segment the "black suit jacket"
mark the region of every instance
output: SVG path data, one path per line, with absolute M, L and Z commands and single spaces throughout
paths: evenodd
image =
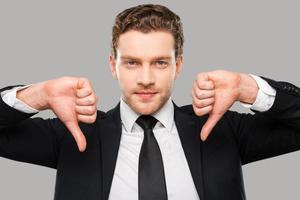
M 238 200 L 245 199 L 242 171 L 241 165 L 259 160 L 298 150 L 300 146 L 300 89 L 288 82 L 278 82 L 265 78 L 277 91 L 275 102 L 271 109 L 266 112 L 251 114 L 241 114 L 229 110 L 216 125 L 206 142 L 200 142 L 199 133 L 208 116 L 197 117 L 194 113 L 191 105 L 180 107 L 175 106 L 175 121 L 184 151 L 196 188 L 201 200 Z M 94 200 L 107 199 L 109 194 L 115 167 L 121 135 L 121 125 L 119 105 L 106 113 L 99 111 L 96 122 L 92 124 L 79 124 L 87 139 L 87 148 L 84 153 L 80 153 L 73 138 L 66 128 L 59 119 L 29 118 L 33 115 L 20 112 L 6 105 L 0 97 L 0 156 L 19 161 L 41 165 L 57 169 L 55 192 L 55 200 Z M 7 87 L 0 90 L 11 89 Z

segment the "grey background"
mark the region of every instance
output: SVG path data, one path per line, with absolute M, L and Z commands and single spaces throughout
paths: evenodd
M 111 28 L 115 15 L 127 7 L 150 1 L 111 1 L 54 0 L 50 1 L 38 0 L 0 0 L 0 87 L 17 84 L 28 84 L 64 76 L 84 76 L 91 80 L 100 99 L 98 108 L 105 111 L 114 106 L 118 102 L 120 94 L 117 84 L 111 77 L 108 65 L 108 59 Z M 173 98 L 178 105 L 191 104 L 190 92 L 192 83 L 198 72 L 219 69 L 224 69 L 267 76 L 277 80 L 286 80 L 299 86 L 300 82 L 298 78 L 300 62 L 299 58 L 300 36 L 299 24 L 300 14 L 298 1 L 257 0 L 247 1 L 186 1 L 151 1 L 153 3 L 160 3 L 167 6 L 180 15 L 184 25 L 185 37 L 184 62 L 182 74 L 176 83 Z M 298 185 L 300 162 L 300 154 L 298 152 L 254 163 L 243 167 L 247 199 L 264 200 L 299 199 Z M 8 200 L 27 199 L 36 200 L 53 199 L 55 180 L 55 170 L 8 160 L 0 158 L 0 199 Z M 45 111 L 37 116 L 53 117 L 51 112 Z M 233 108 L 242 112 L 248 111 L 235 103 Z

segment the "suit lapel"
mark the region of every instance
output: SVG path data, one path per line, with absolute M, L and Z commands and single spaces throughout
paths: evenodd
M 175 122 L 184 151 L 187 160 L 193 179 L 195 185 L 201 200 L 205 199 L 204 198 L 203 176 L 201 152 L 201 141 L 199 135 L 199 123 L 194 115 L 189 115 L 176 106 L 174 102 L 174 116 Z
M 101 134 L 101 141 L 102 163 L 102 181 L 103 179 L 102 190 L 103 188 L 102 197 L 104 199 L 108 199 L 108 197 L 110 190 L 111 186 L 117 159 L 120 142 L 121 135 L 122 131 L 120 115 L 120 104 L 119 104 L 113 109 L 107 113 L 107 118 L 100 124 Z

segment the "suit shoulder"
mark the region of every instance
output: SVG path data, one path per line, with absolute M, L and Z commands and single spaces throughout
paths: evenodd
M 100 111 L 102 110 L 97 110 L 97 119 L 103 119 L 107 118 L 108 112 Z
M 179 107 L 178 108 L 178 109 L 186 114 L 195 116 L 195 114 L 193 108 L 191 104 L 187 105 L 186 105 Z

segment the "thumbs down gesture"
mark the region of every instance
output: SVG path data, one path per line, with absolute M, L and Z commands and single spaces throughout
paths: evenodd
M 252 104 L 255 102 L 258 90 L 258 86 L 256 82 L 250 75 L 246 74 L 239 73 L 221 70 L 217 70 L 215 71 L 199 73 L 196 78 L 193 84 L 192 93 L 192 103 L 194 112 L 198 116 L 202 116 L 208 114 L 208 118 L 206 122 L 203 126 L 200 135 L 202 141 L 205 141 L 211 132 L 214 127 L 217 123 L 231 106 L 233 105 L 235 101 L 239 101 L 245 103 Z

